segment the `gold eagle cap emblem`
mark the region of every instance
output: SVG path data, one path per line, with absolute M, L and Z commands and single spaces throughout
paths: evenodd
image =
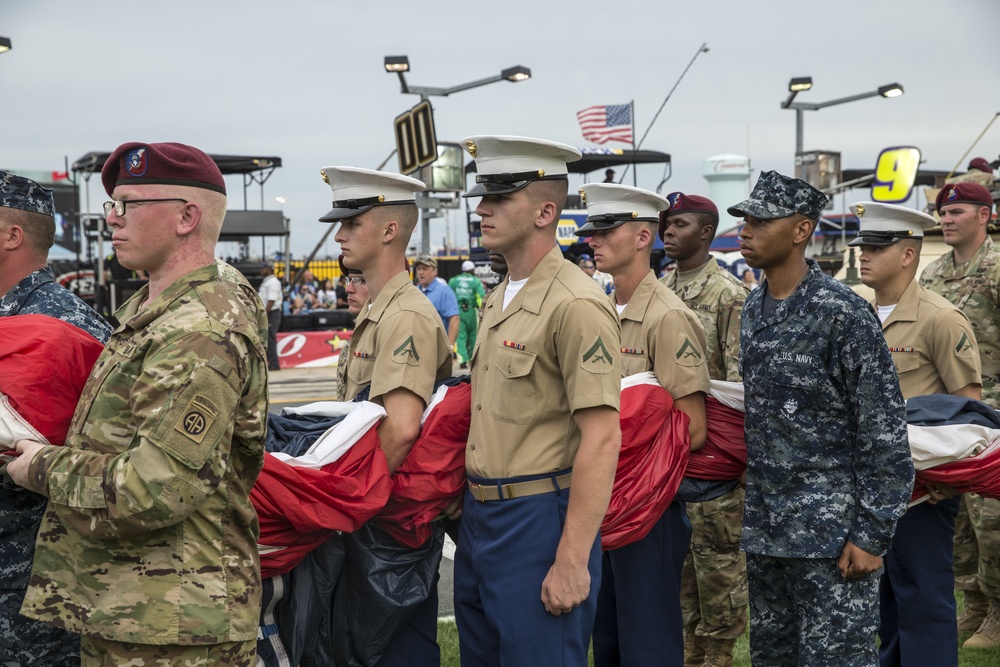
M 385 196 L 383 195 L 379 195 L 378 197 L 378 201 L 379 203 L 383 203 L 385 200 Z
M 582 188 L 581 187 L 578 191 L 581 201 L 581 203 L 585 205 L 587 202 L 586 191 Z
M 330 186 L 330 182 L 325 170 L 320 170 L 321 175 L 323 182 Z
M 474 141 L 470 140 L 466 140 L 466 146 L 467 150 L 471 157 L 475 158 L 477 155 L 478 148 Z
M 539 169 L 537 173 L 538 173 L 538 177 L 540 178 L 544 177 L 545 173 L 546 172 L 542 169 Z
M 858 204 L 856 207 L 857 214 L 859 218 L 863 216 L 865 212 L 865 208 L 863 204 Z
M 634 211 L 632 213 L 631 211 L 631 216 L 633 219 L 638 218 L 639 214 L 638 212 Z

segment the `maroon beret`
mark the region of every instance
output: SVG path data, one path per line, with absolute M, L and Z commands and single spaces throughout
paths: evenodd
M 993 169 L 990 163 L 984 158 L 978 157 L 971 160 L 968 166 L 968 169 L 976 169 L 992 175 L 993 173 Z
M 942 206 L 950 204 L 966 203 L 987 206 L 992 210 L 993 202 L 991 193 L 985 186 L 972 182 L 961 182 L 961 183 L 945 185 L 940 191 L 936 199 L 936 210 L 940 211 Z
M 659 213 L 659 222 L 658 235 L 661 239 L 666 226 L 666 220 L 669 216 L 689 212 L 706 213 L 714 217 L 717 222 L 719 218 L 718 210 L 714 203 L 707 198 L 696 195 L 687 195 L 681 192 L 674 192 L 666 196 L 670 206 L 665 210 Z
M 107 160 L 102 171 L 102 183 L 110 196 L 117 185 L 135 184 L 140 185 L 154 184 L 199 187 L 226 194 L 225 182 L 217 165 L 207 154 L 197 148 L 174 142 L 146 144 L 139 142 L 129 142 L 118 147 Z

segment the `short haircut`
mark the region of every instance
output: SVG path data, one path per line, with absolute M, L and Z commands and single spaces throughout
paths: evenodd
M 568 187 L 569 183 L 568 179 L 554 179 L 550 180 L 545 180 L 533 181 L 526 186 L 525 190 L 534 201 L 539 202 L 554 202 L 560 213 L 565 208 L 568 192 Z
M 900 245 L 904 247 L 912 247 L 916 252 L 919 256 L 922 246 L 923 238 L 919 237 L 914 237 L 912 238 L 904 238 L 899 241 Z
M 718 217 L 711 214 L 711 213 L 700 211 L 691 212 L 695 215 L 695 219 L 701 228 L 712 226 L 712 238 L 713 240 L 718 229 L 719 223 Z
M 380 224 L 384 224 L 391 221 L 395 221 L 399 224 L 401 232 L 401 236 L 405 237 L 405 242 L 408 243 L 410 237 L 415 229 L 419 217 L 419 213 L 417 207 L 411 204 L 391 204 L 389 205 L 375 206 L 368 211 L 371 215 L 371 219 Z
M 45 256 L 54 243 L 55 231 L 55 222 L 53 217 L 37 212 L 11 208 L 2 208 L 0 215 L 0 221 L 9 225 L 17 225 L 22 229 L 28 246 L 36 253 Z

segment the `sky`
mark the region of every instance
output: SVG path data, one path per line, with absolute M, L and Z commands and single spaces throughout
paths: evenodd
M 832 2 L 719 0 L 509 1 L 500 4 L 445 0 L 346 2 L 342 0 L 114 2 L 110 1 L 0 0 L 0 35 L 10 38 L 14 48 L 0 57 L 0 169 L 57 171 L 89 151 L 110 151 L 125 141 L 180 141 L 217 154 L 279 156 L 283 162 L 261 189 L 254 184 L 246 194 L 250 208 L 282 209 L 291 222 L 292 252 L 300 256 L 312 250 L 328 227 L 316 220 L 328 210 L 333 195 L 318 173 L 325 166 L 377 167 L 394 149 L 393 119 L 420 99 L 400 92 L 398 79 L 382 68 L 385 55 L 408 55 L 410 85 L 448 87 L 487 77 L 515 64 L 530 67 L 533 78 L 519 83 L 501 82 L 433 99 L 438 141 L 455 141 L 476 134 L 514 134 L 586 146 L 574 114 L 587 106 L 635 102 L 637 136 L 643 135 L 670 89 L 704 42 L 710 50 L 699 55 L 650 130 L 643 147 L 672 155 L 672 174 L 660 191 L 708 194 L 702 171 L 705 158 L 727 152 L 749 156 L 754 170 L 794 171 L 795 112 L 781 108 L 791 77 L 813 76 L 813 90 L 799 94 L 797 101 L 822 102 L 872 90 L 899 81 L 906 93 L 895 99 L 874 98 L 804 113 L 804 148 L 840 151 L 844 168 L 872 168 L 882 148 L 904 145 L 919 147 L 926 169 L 951 170 L 1000 109 L 1000 3 L 995 0 L 837 0 Z M 463 210 L 431 225 L 431 245 L 467 242 Z M 1000 157 L 1000 120 L 989 129 L 969 156 Z M 643 166 L 638 171 L 638 186 L 655 190 L 664 176 L 662 166 Z M 231 209 L 244 207 L 241 177 L 227 177 Z M 89 186 L 94 209 L 107 198 L 95 177 Z M 319 253 L 337 254 L 336 244 L 328 240 Z M 848 202 L 869 198 L 866 191 L 855 191 Z M 385 169 L 399 170 L 394 157 Z

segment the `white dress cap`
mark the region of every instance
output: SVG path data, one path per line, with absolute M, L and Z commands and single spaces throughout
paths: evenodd
M 640 220 L 650 222 L 658 222 L 660 212 L 669 208 L 670 203 L 665 197 L 648 190 L 624 185 L 607 183 L 594 183 L 584 185 L 580 189 L 581 200 L 586 204 L 588 213 L 587 222 L 575 232 L 577 236 L 587 236 L 596 231 L 612 229 L 632 220 Z
M 568 174 L 567 163 L 579 160 L 583 153 L 578 149 L 565 144 L 545 140 L 515 136 L 485 135 L 464 138 L 461 142 L 462 147 L 476 161 L 477 183 L 464 197 L 477 197 L 489 194 L 502 194 L 519 190 L 532 181 L 543 180 L 565 179 Z
M 426 187 L 423 182 L 403 175 L 361 168 L 341 166 L 327 166 L 320 171 L 323 179 L 332 189 L 334 198 L 332 210 L 319 219 L 322 222 L 334 222 L 353 217 L 377 205 L 388 205 L 415 204 L 415 192 L 423 191 Z
M 853 246 L 868 245 L 877 247 L 892 245 L 905 238 L 922 238 L 925 230 L 934 227 L 937 223 L 932 216 L 911 208 L 896 205 L 874 202 L 861 202 L 850 205 L 850 209 L 860 219 L 860 229 L 857 237 L 847 245 Z

